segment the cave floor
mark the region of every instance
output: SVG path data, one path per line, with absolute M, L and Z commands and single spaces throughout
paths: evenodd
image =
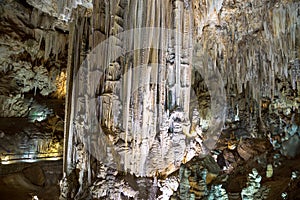
M 19 163 L 8 165 L 1 165 L 0 168 L 1 175 L 0 178 L 0 200 L 30 200 L 36 195 L 39 199 L 50 200 L 57 200 L 59 197 L 59 181 L 62 177 L 62 161 L 46 161 L 48 162 L 28 163 Z
M 9 165 L 1 165 L 0 188 L 0 196 L 2 200 L 31 200 L 35 194 L 40 200 L 57 200 L 59 197 L 59 181 L 62 177 L 62 161 L 53 161 L 51 162 L 40 162 L 32 164 L 26 163 L 20 163 Z M 247 177 L 252 168 L 256 168 L 263 178 L 261 184 L 269 187 L 270 191 L 268 195 L 268 199 L 276 200 L 282 199 L 281 194 L 285 192 L 288 194 L 289 198 L 295 200 L 300 199 L 300 182 L 299 178 L 295 180 L 291 180 L 291 174 L 294 170 L 300 172 L 300 157 L 292 159 L 282 158 L 278 167 L 274 168 L 274 175 L 270 178 L 266 178 L 264 174 L 266 170 L 258 162 L 253 159 L 236 167 L 235 170 L 228 174 L 225 187 L 229 195 L 230 199 L 240 199 L 234 197 L 236 193 L 240 193 L 241 189 L 246 186 Z M 30 180 L 29 181 L 28 176 L 38 176 L 38 179 Z M 42 174 L 37 173 L 39 168 Z M 220 178 L 226 174 L 220 174 Z M 35 174 L 31 174 L 33 170 Z M 27 169 L 33 169 L 28 171 Z
M 43 161 L 45 162 L 31 163 L 19 163 L 8 165 L 0 165 L 0 194 L 1 200 L 31 200 L 35 194 L 40 200 L 57 200 L 59 197 L 59 181 L 62 177 L 62 161 Z M 300 156 L 292 159 L 282 157 L 276 160 L 278 166 L 274 168 L 274 172 L 272 178 L 266 178 L 266 170 L 264 166 L 263 160 L 274 161 L 273 156 L 276 152 L 272 152 L 267 155 L 262 154 L 247 161 L 241 160 L 237 161 L 236 165 L 233 170 L 227 173 L 225 171 L 220 174 L 219 175 L 214 182 L 220 181 L 223 182 L 226 189 L 229 195 L 230 199 L 241 199 L 233 197 L 237 194 L 241 192 L 242 188 L 246 187 L 247 179 L 248 175 L 254 167 L 262 177 L 261 185 L 270 188 L 267 199 L 273 200 L 282 199 L 281 194 L 285 192 L 288 194 L 289 199 L 295 200 L 300 199 L 300 181 L 299 177 L 294 180 L 291 179 L 291 172 L 300 172 Z M 221 181 L 225 176 L 227 181 Z

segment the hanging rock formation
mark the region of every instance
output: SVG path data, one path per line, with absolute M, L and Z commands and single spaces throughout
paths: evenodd
M 92 29 L 86 34 L 90 34 L 88 44 L 92 51 L 73 76 L 74 85 L 72 93 L 73 105 L 71 109 L 71 120 L 75 125 L 70 126 L 68 142 L 75 141 L 82 143 L 87 151 L 98 159 L 105 160 L 106 165 L 110 163 L 118 169 L 140 176 L 154 176 L 157 172 L 167 174 L 179 168 L 181 162 L 186 162 L 194 156 L 188 155 L 189 149 L 194 148 L 194 155 L 203 151 L 199 116 L 197 116 L 197 108 L 190 110 L 190 101 L 192 62 L 192 11 L 188 2 L 184 3 L 180 1 L 170 2 L 153 1 L 152 3 L 119 1 L 121 2 L 94 2 L 95 5 L 104 5 L 100 7 L 94 7 L 93 14 Z M 73 149 L 67 148 L 69 157 L 75 158 L 69 165 L 76 161 L 76 153 Z M 109 18 L 105 15 L 101 15 L 104 11 L 111 13 Z M 74 48 L 74 54 L 78 56 L 78 50 Z M 101 25 L 99 20 L 105 20 L 105 24 Z M 194 113 L 194 121 L 189 117 Z M 86 21 L 81 25 L 86 27 Z M 108 43 L 108 49 L 103 45 Z M 107 41 L 100 41 L 108 37 Z M 96 18 L 100 13 L 100 19 Z M 173 10 L 167 13 L 166 10 Z
M 1 165 L 27 161 L 33 162 L 51 157 L 56 157 L 53 159 L 61 159 L 63 150 L 63 105 L 66 92 L 66 75 L 68 36 L 68 24 L 43 10 L 48 7 L 43 7 L 45 1 L 37 1 L 35 5 L 30 1 L 16 1 L 4 0 L 0 2 L 0 125 L 0 130 L 1 134 L 0 143 L 0 159 Z M 52 121 L 46 119 L 50 116 L 52 117 Z
M 117 188 L 130 188 L 128 194 L 135 198 L 139 195 L 134 192 L 134 186 L 124 182 L 120 185 L 116 184 L 120 174 L 127 173 L 140 177 L 165 177 L 178 170 L 182 163 L 186 163 L 195 156 L 204 155 L 214 148 L 221 132 L 225 135 L 230 132 L 232 137 L 228 141 L 228 149 L 222 149 L 220 154 L 235 161 L 233 152 L 237 151 L 243 160 L 249 160 L 261 151 L 245 152 L 249 143 L 242 142 L 242 138 L 261 137 L 268 137 L 273 145 L 276 132 L 270 132 L 279 126 L 271 120 L 283 119 L 281 113 L 272 113 L 272 107 L 284 110 L 284 117 L 292 121 L 298 115 L 299 75 L 299 2 L 291 1 L 277 2 L 249 0 L 244 2 L 227 0 L 221 1 L 214 0 L 206 1 L 199 0 L 189 1 L 136 1 L 116 0 L 112 1 L 94 0 L 92 6 L 70 6 L 81 4 L 76 1 L 63 2 L 58 10 L 71 11 L 67 14 L 70 25 L 68 68 L 68 93 L 67 100 L 64 168 L 67 180 L 70 174 L 78 169 L 79 190 L 74 195 L 76 199 L 88 196 L 90 185 L 94 198 L 106 197 L 113 198 L 121 194 L 116 194 Z M 282 140 L 279 145 L 284 154 L 296 156 L 287 147 L 290 142 L 298 146 L 299 135 L 294 133 Z M 189 172 L 180 170 L 181 187 Z M 95 177 L 103 166 L 107 170 L 105 177 Z M 193 196 L 190 191 L 181 191 L 181 198 Z M 208 183 L 203 183 L 200 188 L 205 188 L 204 196 L 210 195 L 206 188 Z M 107 189 L 112 193 L 105 193 L 101 183 L 107 184 Z M 155 180 L 150 191 L 156 191 Z M 285 124 L 290 133 L 293 126 Z M 223 166 L 228 168 L 230 163 L 224 161 Z M 215 191 L 220 190 L 226 199 L 226 196 L 217 185 Z M 279 99 L 285 99 L 283 103 L 279 103 Z
M 1 117 L 27 117 L 30 105 L 22 102 L 30 101 L 23 98 L 25 94 L 31 93 L 35 95 L 49 96 L 61 98 L 64 98 L 66 92 L 64 86 L 66 71 L 66 60 L 64 59 L 67 55 L 68 35 L 68 25 L 54 17 L 44 13 L 38 8 L 32 6 L 25 1 L 0 1 L 1 16 L 0 29 L 1 35 L 0 39 L 1 47 L 0 70 L 0 102 L 4 105 L 0 107 L 1 111 Z M 25 105 L 19 109 L 23 109 L 25 113 L 14 113 L 12 108 L 19 107 Z M 18 102 L 13 105 L 12 101 Z

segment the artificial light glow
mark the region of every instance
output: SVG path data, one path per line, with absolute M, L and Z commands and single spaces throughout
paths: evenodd
M 65 98 L 66 92 L 66 87 L 67 73 L 63 71 L 56 77 L 56 88 L 57 88 L 54 94 L 55 97 L 60 99 Z

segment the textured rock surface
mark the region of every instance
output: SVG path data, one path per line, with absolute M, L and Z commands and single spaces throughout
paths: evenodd
M 28 162 L 35 162 L 39 160 L 48 159 L 52 157 L 55 160 L 62 158 L 63 150 L 63 128 L 62 121 L 58 118 L 55 123 L 54 123 L 49 120 L 49 122 L 39 122 L 35 120 L 35 123 L 28 122 L 28 119 L 24 118 L 0 118 L 0 130 L 1 134 L 0 141 L 0 158 L 2 164 L 11 164 L 19 161 Z M 33 118 L 36 119 L 36 116 Z
M 66 73 L 68 37 L 68 24 L 59 19 L 54 15 L 49 7 L 45 6 L 46 0 L 36 4 L 31 1 L 15 1 L 5 0 L 0 2 L 0 114 L 0 129 L 2 135 L 0 139 L 1 164 L 9 164 L 22 161 L 27 161 L 35 162 L 40 159 L 49 159 L 49 157 L 58 157 L 53 159 L 58 159 L 62 157 L 63 144 L 63 122 L 59 116 L 63 117 L 63 99 L 66 93 Z M 50 117 L 59 119 L 54 123 L 49 123 L 45 120 Z M 49 10 L 47 12 L 40 7 Z
M 257 194 L 248 194 L 243 196 L 267 196 L 271 199 L 276 199 L 283 193 L 292 198 L 296 197 L 298 178 L 290 179 L 291 171 L 298 171 L 300 166 L 285 157 L 298 159 L 299 139 L 299 84 L 299 1 L 283 1 L 251 0 L 242 1 L 222 0 L 161 1 L 93 0 L 65 0 L 61 1 L 45 0 L 10 1 L 2 0 L 0 6 L 0 117 L 28 117 L 33 123 L 53 114 L 48 104 L 41 104 L 37 97 L 63 98 L 68 87 L 65 148 L 66 157 L 64 170 L 67 174 L 61 184 L 63 198 L 112 198 L 162 199 L 175 198 L 227 198 L 226 190 L 230 198 L 239 198 L 252 186 L 257 190 Z M 0 131 L 1 152 L 36 150 L 42 152 L 61 149 L 61 135 L 64 121 L 54 115 L 46 122 L 37 122 L 14 135 L 6 129 Z M 268 179 L 263 176 L 259 186 L 246 181 L 249 173 L 253 179 L 252 169 L 256 168 L 259 174 L 264 174 L 271 163 L 273 167 L 273 177 Z M 80 65 L 88 53 L 100 53 L 93 50 L 107 38 L 111 39 L 111 53 L 108 48 L 97 57 L 90 56 L 85 63 Z M 152 26 L 173 29 L 174 32 L 152 30 L 122 34 L 126 30 Z M 197 156 L 209 153 L 213 154 L 200 160 Z M 14 143 L 1 144 L 14 136 Z M 221 131 L 221 136 L 216 147 L 217 137 Z M 134 176 L 148 176 L 152 178 L 138 178 Z M 202 70 L 191 69 L 199 65 Z M 226 124 L 221 123 L 226 114 Z
M 142 2 L 132 2 L 120 1 L 117 5 L 105 2 L 94 2 L 105 7 L 95 7 L 92 13 L 94 17 L 111 8 L 114 18 L 108 19 L 105 15 L 94 19 L 94 32 L 88 32 L 92 41 L 82 41 L 93 47 L 100 41 L 95 37 L 108 35 L 113 42 L 113 47 L 117 52 L 111 51 L 111 57 L 106 56 L 100 59 L 96 48 L 85 64 L 80 67 L 77 76 L 75 76 L 73 93 L 74 107 L 70 110 L 73 117 L 71 121 L 75 125 L 70 127 L 69 141 L 81 141 L 85 150 L 90 149 L 94 156 L 105 160 L 107 164 L 114 163 L 119 170 L 123 170 L 138 176 L 152 176 L 157 172 L 167 174 L 179 168 L 181 162 L 186 162 L 196 155 L 203 151 L 201 147 L 202 143 L 199 113 L 189 109 L 190 99 L 192 46 L 190 38 L 192 33 L 192 11 L 188 4 L 179 1 L 173 2 L 158 2 L 147 5 Z M 157 26 L 165 29 L 144 29 L 146 32 L 126 32 L 122 35 L 123 30 L 143 28 L 151 26 Z M 67 147 L 70 157 L 77 157 L 76 152 Z M 103 28 L 100 24 L 99 20 L 110 20 L 110 23 L 105 23 Z M 138 38 L 133 45 L 126 42 L 134 37 Z M 194 114 L 193 130 L 189 130 L 192 123 L 190 115 Z M 125 52 L 115 57 L 119 48 Z M 99 145 L 97 140 L 103 140 L 105 146 Z M 146 49 L 136 50 L 133 54 L 129 51 L 145 47 Z M 86 143 L 84 137 L 89 137 L 90 142 Z M 78 54 L 78 49 L 74 49 L 73 55 Z M 153 11 L 147 15 L 143 15 L 148 10 Z M 145 20 L 134 17 L 142 15 Z M 155 9 L 160 9 L 162 13 L 154 12 Z M 166 36 L 160 33 L 166 30 Z M 153 47 L 153 52 L 146 48 Z M 172 11 L 164 13 L 164 9 Z M 96 129 L 100 126 L 103 131 Z M 124 21 L 128 15 L 128 22 Z M 92 55 L 96 53 L 96 60 Z M 81 116 L 86 112 L 86 117 Z M 162 20 L 161 25 L 158 19 Z M 134 8 L 138 6 L 138 11 Z M 150 41 L 145 41 L 149 37 Z M 153 38 L 158 36 L 158 40 Z M 144 65 L 149 63 L 149 67 Z
M 66 61 L 68 38 L 68 25 L 61 26 L 61 21 L 47 14 L 42 12 L 38 9 L 29 5 L 26 1 L 0 1 L 0 8 L 1 12 L 0 17 L 0 30 L 1 34 L 0 41 L 0 52 L 1 56 L 0 61 L 0 96 L 2 104 L 1 108 L 1 117 L 25 117 L 29 110 L 28 99 L 23 99 L 23 94 L 30 93 L 35 95 L 40 94 L 44 96 L 50 96 L 63 98 L 65 94 L 65 89 L 64 89 Z
M 70 50 L 69 69 L 72 73 L 69 79 L 69 90 L 67 123 L 66 154 L 69 159 L 65 161 L 65 172 L 72 171 L 75 162 L 80 170 L 79 180 L 80 186 L 79 193 L 83 194 L 88 187 L 84 181 L 93 186 L 93 195 L 104 195 L 104 188 L 96 189 L 104 180 L 93 182 L 93 177 L 99 170 L 92 165 L 94 157 L 109 167 L 141 176 L 166 176 L 180 168 L 179 195 L 183 198 L 198 196 L 214 196 L 209 193 L 210 188 L 220 192 L 220 196 L 226 196 L 218 183 L 208 186 L 219 174 L 202 171 L 203 177 L 191 177 L 192 170 L 179 166 L 201 153 L 209 153 L 216 139 L 212 134 L 223 129 L 217 148 L 216 160 L 226 173 L 232 173 L 240 163 L 256 161 L 266 168 L 268 163 L 266 159 L 273 146 L 275 150 L 281 150 L 282 154 L 292 156 L 296 155 L 288 146 L 298 146 L 298 127 L 299 61 L 299 2 L 293 1 L 272 2 L 266 1 L 200 1 L 143 1 L 98 1 L 94 0 L 91 18 L 83 11 L 77 8 L 77 17 L 70 29 L 73 44 L 69 46 Z M 156 40 L 151 40 L 153 36 L 138 32 L 121 35 L 126 30 L 147 26 L 164 27 L 184 32 L 181 34 L 169 34 L 165 39 L 156 34 Z M 87 62 L 80 66 L 86 54 L 107 38 L 111 38 L 113 51 L 95 59 L 91 56 Z M 219 123 L 225 113 L 213 113 L 226 106 L 226 124 Z M 190 70 L 191 64 L 204 66 L 203 71 L 199 72 Z M 161 198 L 172 195 L 173 190 L 166 186 Z M 154 50 L 157 43 L 168 48 L 165 52 Z M 189 49 L 193 44 L 196 57 L 191 61 Z M 143 46 L 151 43 L 153 49 L 132 50 Z M 159 67 L 141 67 L 142 64 L 160 63 Z M 191 45 L 188 39 L 192 34 L 195 39 Z M 278 166 L 278 160 L 272 158 L 273 166 Z M 193 106 L 189 107 L 195 99 L 197 101 L 195 111 Z M 215 71 L 219 72 L 222 81 L 218 81 L 218 76 Z M 157 87 L 149 81 L 160 83 Z M 202 180 L 203 184 L 195 184 L 198 180 Z M 194 92 L 196 96 L 190 96 L 190 92 Z M 193 191 L 188 190 L 191 183 Z M 219 90 L 220 85 L 226 92 Z M 202 163 L 199 168 L 204 168 Z M 104 185 L 115 185 L 111 183 Z
M 33 199 L 33 196 L 37 196 L 39 199 L 50 200 L 54 200 L 59 198 L 59 188 L 57 184 L 62 177 L 62 161 L 53 161 L 51 162 L 41 162 L 33 164 L 34 163 L 20 163 L 13 165 L 0 165 L 1 171 L 0 183 L 1 187 L 0 191 L 1 199 L 6 200 L 17 200 L 24 199 L 29 200 Z M 24 171 L 31 171 L 25 174 L 31 176 L 28 178 L 34 182 L 29 181 L 24 175 Z M 43 184 L 39 186 L 35 184 L 39 182 Z

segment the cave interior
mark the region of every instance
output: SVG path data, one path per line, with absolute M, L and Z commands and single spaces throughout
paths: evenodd
M 290 0 L 121 0 L 0 0 L 0 200 L 37 200 L 156 199 L 160 200 L 175 199 L 206 199 L 210 200 L 235 199 L 249 200 L 268 199 L 300 199 L 300 0 Z

